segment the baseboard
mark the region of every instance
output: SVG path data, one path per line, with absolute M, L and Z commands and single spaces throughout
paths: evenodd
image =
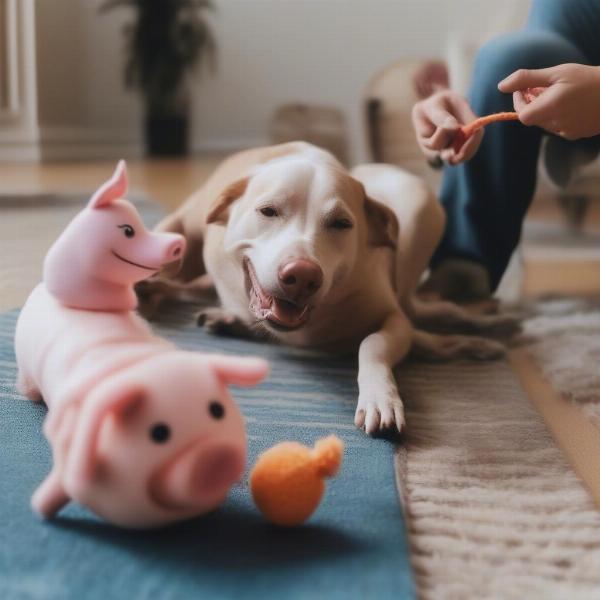
M 41 128 L 39 134 L 39 142 L 12 142 L 0 143 L 0 162 L 72 161 L 87 160 L 111 160 L 119 158 L 134 159 L 144 156 L 144 146 L 140 136 L 114 129 L 95 129 L 71 127 L 46 127 Z M 246 148 L 266 145 L 270 143 L 267 136 L 248 136 L 246 137 L 220 138 L 197 137 L 191 141 L 191 154 L 226 154 Z
M 43 161 L 74 160 L 96 160 L 123 158 L 141 158 L 144 154 L 144 147 L 140 136 L 113 129 L 104 130 L 66 127 L 42 127 L 40 133 L 40 155 Z M 192 154 L 199 154 L 215 153 L 222 154 L 236 151 L 245 148 L 267 145 L 269 141 L 266 136 L 249 136 L 230 138 L 212 138 L 198 137 L 191 140 L 190 149 Z
M 140 140 L 134 135 L 124 134 L 122 130 L 110 129 L 97 129 L 66 127 L 51 127 L 47 126 L 40 129 L 40 153 L 43 161 L 75 160 L 97 160 L 123 158 L 140 158 L 143 154 L 143 146 Z
M 600 509 L 600 470 L 597 465 L 600 455 L 600 431 L 585 417 L 581 408 L 574 403 L 566 400 L 549 384 L 525 349 L 512 350 L 509 356 L 511 364 L 518 376 L 529 399 L 542 416 L 556 441 L 565 454 L 575 471 L 585 484 L 596 506 Z
M 5 163 L 11 163 L 22 162 L 26 163 L 33 162 L 39 162 L 41 158 L 40 148 L 37 142 L 14 142 L 6 143 L 0 142 L 0 162 Z
M 271 143 L 267 135 L 263 136 L 253 136 L 229 138 L 205 138 L 193 139 L 191 143 L 191 153 L 229 153 L 238 151 L 243 149 L 268 145 Z

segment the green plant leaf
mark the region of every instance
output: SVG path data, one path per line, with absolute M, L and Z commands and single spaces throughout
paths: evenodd
M 135 7 L 134 20 L 123 28 L 127 56 L 124 67 L 125 86 L 142 91 L 147 105 L 161 111 L 173 106 L 188 75 L 195 69 L 206 65 L 213 73 L 215 68 L 217 47 L 215 38 L 205 16 L 206 11 L 215 10 L 212 0 L 106 0 L 100 7 L 101 12 L 124 6 Z

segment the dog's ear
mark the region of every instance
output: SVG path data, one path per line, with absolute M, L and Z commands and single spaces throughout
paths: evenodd
M 217 198 L 209 210 L 206 220 L 207 224 L 215 223 L 224 224 L 228 221 L 228 209 L 230 205 L 244 194 L 249 182 L 250 178 L 249 176 L 237 180 L 226 187 Z
M 365 195 L 364 206 L 368 229 L 368 244 L 372 246 L 384 246 L 396 249 L 399 230 L 399 224 L 395 214 L 388 207 Z

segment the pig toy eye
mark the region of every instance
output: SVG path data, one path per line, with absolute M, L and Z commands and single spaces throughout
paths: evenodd
M 122 225 L 117 226 L 123 230 L 124 235 L 128 238 L 132 238 L 135 236 L 135 232 L 134 228 L 130 225 L 126 224 Z
M 155 423 L 151 428 L 150 432 L 150 436 L 153 442 L 160 444 L 167 442 L 169 439 L 171 434 L 169 426 L 164 423 Z
M 225 410 L 223 406 L 220 402 L 216 401 L 212 401 L 209 406 L 209 411 L 211 415 L 214 419 L 219 420 L 223 418 L 225 414 Z

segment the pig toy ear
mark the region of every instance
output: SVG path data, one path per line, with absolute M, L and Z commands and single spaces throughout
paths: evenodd
M 67 472 L 71 482 L 75 486 L 84 485 L 94 478 L 97 448 L 101 426 L 105 418 L 111 414 L 119 416 L 128 416 L 142 407 L 146 397 L 146 390 L 139 384 L 127 385 L 121 381 L 101 386 L 93 393 L 94 397 L 89 397 L 83 408 L 69 453 Z
M 261 382 L 267 375 L 269 371 L 269 366 L 266 360 L 258 358 L 245 358 L 236 356 L 214 355 L 209 358 L 209 363 L 213 368 L 219 378 L 226 384 L 230 384 L 242 386 L 252 386 Z
M 112 177 L 99 188 L 93 195 L 88 204 L 88 208 L 100 208 L 108 205 L 124 196 L 127 192 L 128 184 L 127 177 L 126 164 L 124 160 L 120 160 Z

